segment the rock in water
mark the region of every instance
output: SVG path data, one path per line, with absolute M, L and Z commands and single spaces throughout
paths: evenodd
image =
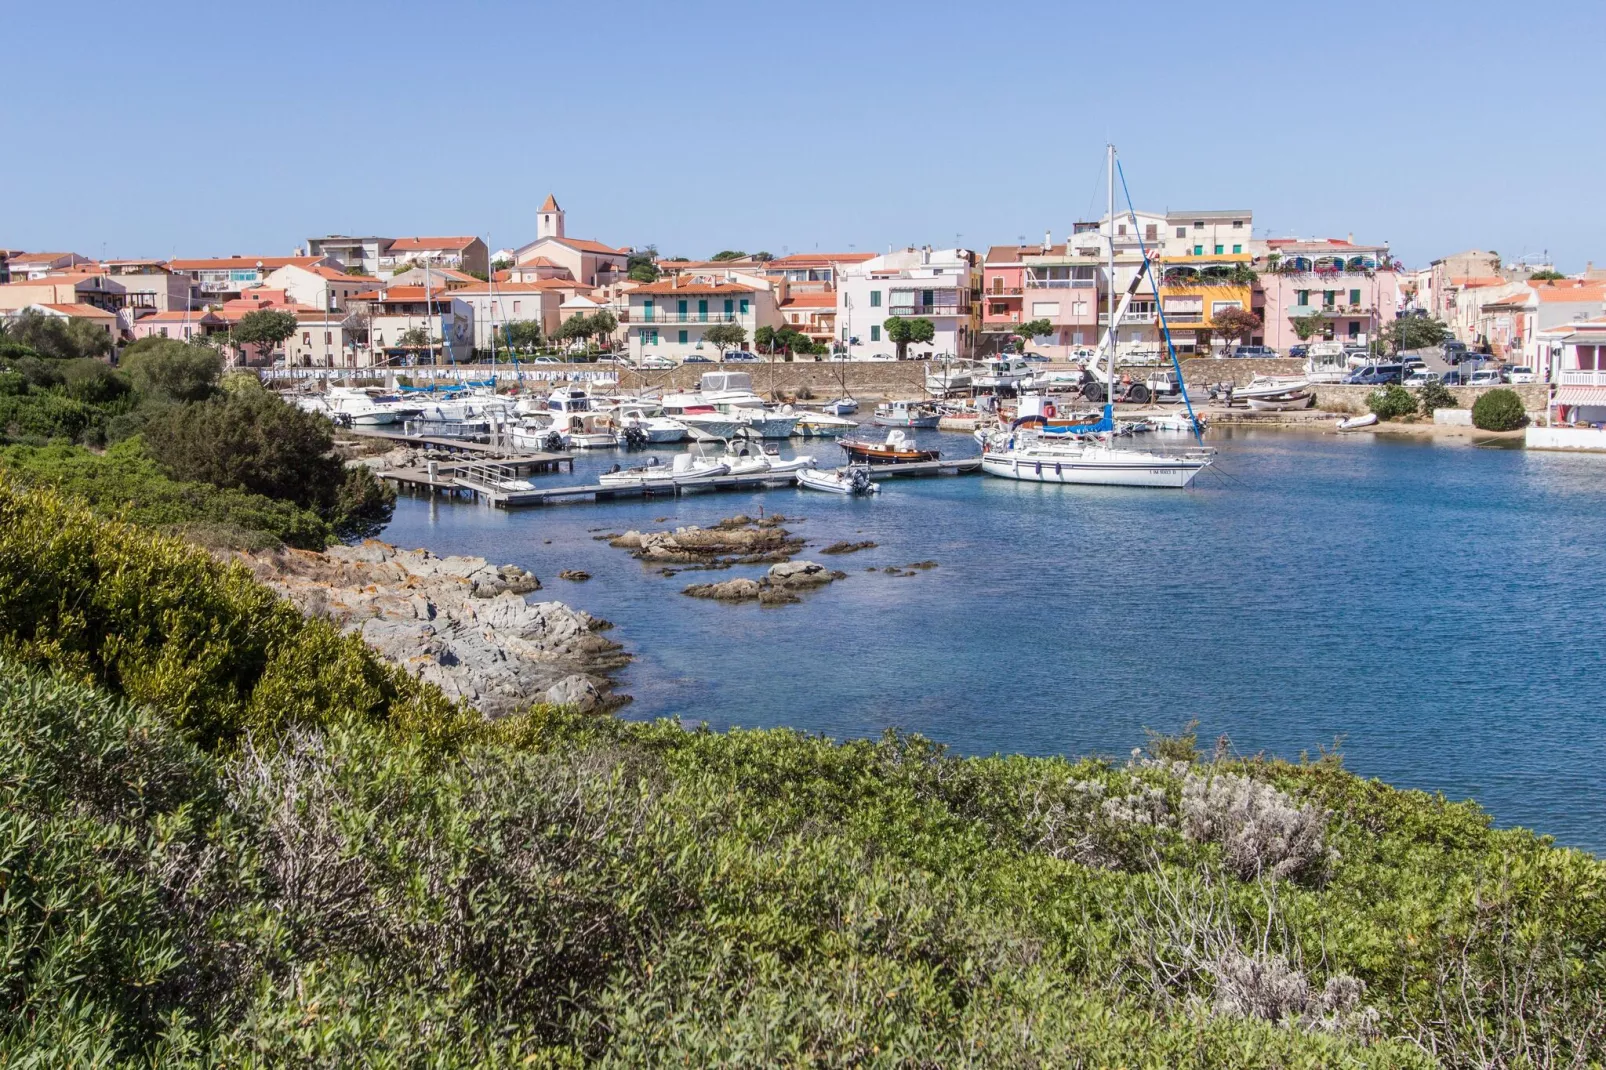
M 845 574 L 833 571 L 817 563 L 806 561 L 793 561 L 774 564 L 768 571 L 767 577 L 773 586 L 800 588 L 820 586 L 831 583 L 836 579 L 843 578 Z
M 588 572 L 581 570 L 563 570 L 558 573 L 559 578 L 573 582 L 583 582 L 588 580 L 592 577 Z
M 552 693 L 574 696 L 573 703 L 587 709 L 603 708 L 626 700 L 612 695 L 608 675 L 629 660 L 619 645 L 597 634 L 611 625 L 557 601 L 529 603 L 523 595 L 541 588 L 538 578 L 516 565 L 493 566 L 480 557 L 439 557 L 425 550 L 402 551 L 371 540 L 357 547 L 334 547 L 324 553 L 296 551 L 239 556 L 262 580 L 312 614 L 324 616 L 346 631 L 356 633 L 386 658 L 492 717 L 520 711 L 537 701 L 556 701 Z

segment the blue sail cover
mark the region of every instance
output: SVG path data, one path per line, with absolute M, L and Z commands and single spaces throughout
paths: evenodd
M 1041 433 L 1052 435 L 1079 435 L 1105 433 L 1114 432 L 1113 413 L 1112 405 L 1105 403 L 1102 417 L 1098 420 L 1091 423 L 1058 427 L 1044 426 L 1040 429 Z

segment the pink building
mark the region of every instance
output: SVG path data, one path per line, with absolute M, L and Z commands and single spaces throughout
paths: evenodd
M 208 310 L 183 310 L 173 309 L 160 312 L 135 320 L 131 327 L 131 335 L 137 340 L 154 335 L 184 341 L 190 341 L 229 330 L 229 324 L 223 318 Z
M 1262 316 L 1264 344 L 1280 351 L 1307 341 L 1334 340 L 1361 345 L 1371 343 L 1396 316 L 1399 305 L 1398 271 L 1386 245 L 1370 246 L 1337 239 L 1269 239 L 1267 260 L 1257 266 L 1264 305 L 1254 308 Z M 1318 330 L 1308 339 L 1300 339 L 1293 321 L 1317 316 Z
M 982 300 L 982 331 L 1000 346 L 1025 322 L 1046 321 L 1052 326 L 1047 337 L 1031 342 L 1031 347 L 1057 359 L 1067 359 L 1076 347 L 1095 345 L 1099 334 L 1099 271 L 1095 257 L 1073 254 L 1063 244 L 1034 246 L 993 246 L 983 261 Z

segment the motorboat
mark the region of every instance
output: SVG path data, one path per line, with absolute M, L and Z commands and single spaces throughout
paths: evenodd
M 509 443 L 514 447 L 521 450 L 555 452 L 567 448 L 567 441 L 563 432 L 556 428 L 550 420 L 536 417 L 529 417 L 505 429 L 504 433 Z
M 1252 397 L 1244 399 L 1249 408 L 1256 411 L 1285 411 L 1309 408 L 1314 405 L 1315 395 L 1310 390 L 1296 391 L 1275 397 Z
M 731 415 L 735 416 L 739 425 L 748 429 L 762 438 L 779 439 L 789 438 L 793 432 L 800 416 L 789 409 L 777 410 L 760 408 L 735 408 L 731 410 Z
M 850 396 L 845 396 L 822 405 L 822 411 L 838 417 L 851 415 L 857 413 L 859 409 L 859 402 Z
M 1201 433 L 1209 427 L 1206 417 L 1195 415 L 1191 416 L 1186 412 L 1172 412 L 1146 417 L 1156 431 Z
M 1255 375 L 1248 385 L 1234 387 L 1232 393 L 1233 401 L 1268 400 L 1277 400 L 1289 395 L 1309 390 L 1310 380 L 1303 376 L 1277 376 Z
M 330 415 L 339 422 L 355 426 L 381 426 L 396 423 L 408 417 L 418 415 L 420 406 L 404 404 L 396 395 L 385 395 L 371 389 L 346 387 L 333 387 L 326 393 L 324 402 Z
M 922 401 L 890 401 L 876 407 L 872 420 L 876 425 L 886 427 L 913 428 L 936 428 L 940 419 L 940 415 L 934 406 Z
M 928 393 L 936 397 L 940 397 L 972 389 L 977 366 L 973 361 L 946 361 L 939 366 L 933 365 L 925 376 L 925 387 Z
M 633 432 L 639 432 L 645 444 L 663 444 L 680 442 L 689 437 L 689 429 L 686 423 L 676 418 L 652 414 L 645 408 L 637 406 L 621 406 L 612 413 L 620 428 L 620 435 L 629 438 L 635 437 Z
M 725 439 L 734 436 L 741 425 L 734 417 L 717 411 L 709 407 L 704 406 L 680 411 L 672 417 L 687 427 L 689 436 L 695 439 L 706 439 L 710 438 Z
M 746 438 L 739 438 L 728 443 L 722 459 L 728 464 L 732 475 L 787 474 L 818 465 L 813 455 L 799 455 L 789 459 L 781 457 L 779 447 L 772 442 L 761 442 Z
M 838 437 L 859 427 L 856 423 L 841 416 L 828 413 L 805 412 L 800 414 L 794 427 L 794 434 L 799 434 L 805 437 Z
M 555 425 L 563 436 L 568 449 L 595 449 L 612 448 L 620 444 L 620 431 L 609 414 L 575 412 L 555 420 Z
M 877 442 L 852 439 L 843 439 L 840 443 L 850 463 L 886 465 L 938 460 L 941 453 L 935 449 L 919 449 L 902 429 L 889 430 L 883 442 Z
M 1375 425 L 1380 421 L 1376 413 L 1367 413 L 1362 415 L 1354 416 L 1340 420 L 1337 424 L 1337 430 L 1343 432 L 1357 430 Z
M 1200 449 L 1177 454 L 1111 447 L 1106 440 L 1081 438 L 1068 441 L 1049 441 L 1032 432 L 1018 432 L 1003 443 L 1002 450 L 987 448 L 982 455 L 982 470 L 988 475 L 1028 482 L 1167 488 L 1182 488 L 1188 486 L 1198 473 L 1213 463 L 1213 451 Z
M 802 488 L 846 495 L 866 495 L 878 493 L 879 487 L 872 481 L 869 467 L 861 465 L 849 465 L 841 468 L 829 470 L 801 469 L 796 474 L 797 485 Z
M 1031 364 L 1015 354 L 1006 354 L 994 359 L 983 362 L 972 376 L 971 385 L 978 389 L 993 390 L 1011 390 L 1016 389 L 1035 375 Z
M 672 463 L 667 466 L 654 456 L 645 464 L 629 468 L 622 468 L 618 465 L 598 477 L 599 484 L 605 488 L 678 489 L 705 483 L 715 477 L 729 474 L 730 468 L 726 462 L 693 454 L 682 454 L 673 458 Z

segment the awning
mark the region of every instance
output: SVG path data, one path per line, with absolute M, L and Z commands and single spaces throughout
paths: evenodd
M 1606 386 L 1563 386 L 1558 389 L 1553 403 L 1557 405 L 1578 406 L 1606 406 Z

